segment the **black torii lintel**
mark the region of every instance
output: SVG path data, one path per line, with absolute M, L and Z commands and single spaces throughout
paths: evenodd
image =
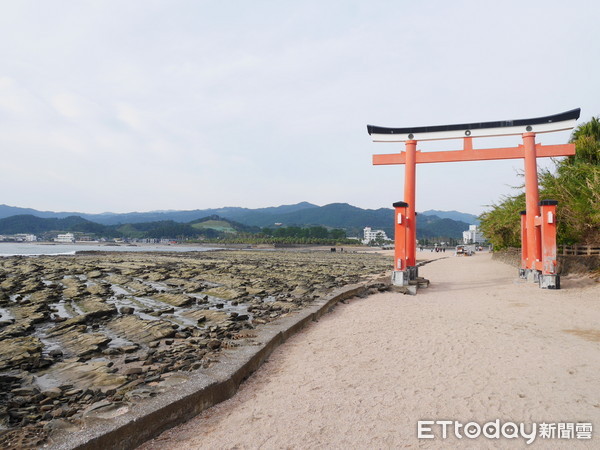
M 576 108 L 562 113 L 541 117 L 525 119 L 484 122 L 445 125 L 429 126 L 394 128 L 367 125 L 368 134 L 412 134 L 464 130 L 473 130 L 495 128 L 515 127 L 533 125 L 563 122 L 570 120 L 577 120 L 580 116 L 580 108 Z

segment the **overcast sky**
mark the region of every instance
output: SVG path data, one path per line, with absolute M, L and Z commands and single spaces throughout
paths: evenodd
M 58 211 L 117 212 L 244 206 L 254 208 L 308 201 L 320 205 L 342 201 L 364 208 L 388 207 L 403 197 L 403 166 L 371 166 L 371 154 L 401 152 L 404 144 L 372 143 L 365 125 L 400 127 L 525 118 L 548 115 L 582 107 L 581 123 L 600 114 L 600 1 L 276 1 L 152 1 L 18 1 L 0 0 L 0 204 Z M 437 209 L 479 213 L 522 181 L 517 176 L 523 160 L 418 165 L 417 171 L 417 210 Z M 570 136 L 568 132 L 537 135 L 540 143 L 565 143 Z M 446 141 L 419 149 L 459 149 L 461 141 Z M 473 141 L 476 148 L 494 147 L 498 142 L 482 139 Z M 517 145 L 521 139 L 515 136 L 500 144 Z

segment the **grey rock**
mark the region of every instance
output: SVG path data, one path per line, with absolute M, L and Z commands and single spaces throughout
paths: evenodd
M 212 339 L 207 343 L 208 349 L 209 347 L 212 351 L 221 347 L 221 341 L 217 339 Z
M 122 372 L 126 375 L 130 375 L 141 374 L 143 371 L 142 367 L 131 367 L 124 370 L 126 371 Z
M 58 349 L 54 349 L 50 351 L 49 354 L 51 357 L 55 358 L 63 356 L 63 354 L 62 350 Z
M 40 393 L 46 397 L 52 399 L 60 397 L 62 395 L 62 391 L 60 388 L 56 387 L 57 388 L 50 388 L 45 390 Z
M 126 315 L 133 314 L 135 310 L 135 308 L 130 306 L 124 306 L 120 308 L 119 312 L 122 314 Z

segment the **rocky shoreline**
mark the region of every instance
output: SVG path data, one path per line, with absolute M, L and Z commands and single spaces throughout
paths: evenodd
M 76 431 L 88 420 L 115 418 L 132 405 L 189 379 L 194 371 L 209 367 L 218 360 L 220 349 L 238 347 L 240 340 L 252 339 L 255 328 L 299 310 L 342 286 L 367 281 L 389 270 L 389 257 L 373 254 L 283 251 L 223 251 L 179 254 L 135 253 L 98 253 L 66 256 L 12 257 L 0 259 L 0 447 L 5 448 L 39 447 L 53 432 Z

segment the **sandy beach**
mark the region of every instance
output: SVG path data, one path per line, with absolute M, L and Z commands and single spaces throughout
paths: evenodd
M 233 398 L 208 410 L 201 415 L 145 444 L 141 449 L 244 448 L 361 448 L 438 447 L 503 448 L 526 447 L 549 448 L 599 448 L 600 414 L 600 284 L 587 277 L 566 277 L 559 291 L 542 290 L 517 278 L 515 268 L 492 260 L 489 254 L 458 258 L 446 253 L 420 269 L 420 275 L 430 279 L 432 285 L 413 296 L 388 292 L 349 300 L 278 348 L 268 361 L 241 388 Z M 433 426 L 434 439 L 417 439 L 418 420 L 445 420 L 484 423 L 497 420 L 525 424 L 529 432 L 533 423 L 591 423 L 594 428 L 591 439 L 543 439 L 539 435 L 529 447 L 522 436 L 514 439 L 456 438 L 451 431 L 444 440 L 439 427 Z

